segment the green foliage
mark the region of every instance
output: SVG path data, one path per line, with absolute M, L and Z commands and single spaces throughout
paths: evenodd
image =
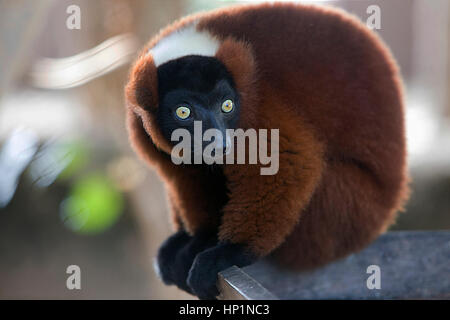
M 66 225 L 71 229 L 80 233 L 87 234 L 99 233 L 109 228 L 116 222 L 123 210 L 124 206 L 124 200 L 122 194 L 106 176 L 96 173 L 84 177 L 75 182 L 70 192 L 69 196 L 62 204 L 62 217 Z

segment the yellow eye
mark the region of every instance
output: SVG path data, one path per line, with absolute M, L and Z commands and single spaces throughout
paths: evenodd
M 232 111 L 233 109 L 233 104 L 232 100 L 231 100 L 227 99 L 229 100 L 224 101 L 222 105 L 222 107 L 221 107 L 223 112 L 228 113 Z
M 188 107 L 182 106 L 181 106 L 176 109 L 176 113 L 177 117 L 183 120 L 187 119 L 190 115 L 191 111 Z

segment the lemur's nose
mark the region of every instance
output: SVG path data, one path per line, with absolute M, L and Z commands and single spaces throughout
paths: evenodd
M 224 154 L 227 154 L 229 147 L 230 149 L 231 143 L 231 139 L 227 133 L 226 130 L 224 123 L 216 118 L 215 116 L 211 116 L 209 120 L 210 120 L 210 124 L 211 128 L 213 128 L 219 131 L 220 131 L 221 135 L 222 135 L 222 139 L 217 139 L 217 141 L 214 141 L 215 145 L 215 149 L 222 150 Z

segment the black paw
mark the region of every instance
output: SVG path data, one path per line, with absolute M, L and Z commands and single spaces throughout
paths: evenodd
M 159 250 L 155 270 L 159 269 L 159 273 L 164 283 L 168 284 L 174 284 L 181 289 L 190 293 L 193 293 L 186 281 L 188 276 L 189 271 L 195 258 L 198 253 L 216 245 L 217 241 L 216 236 L 206 233 L 199 233 L 192 237 L 188 235 L 183 231 L 184 234 L 177 233 L 166 240 Z
M 175 258 L 179 250 L 183 248 L 187 244 L 191 238 L 184 230 L 180 230 L 165 240 L 159 249 L 157 255 L 156 260 L 154 263 L 154 267 L 155 271 L 165 284 L 169 285 L 174 284 L 174 273 L 175 275 L 174 264 Z
M 219 243 L 219 244 L 200 253 L 196 256 L 188 275 L 187 281 L 187 285 L 191 288 L 193 293 L 201 299 L 215 299 L 219 293 L 216 285 L 218 273 L 234 265 L 241 267 L 248 265 L 256 261 L 256 257 L 246 251 L 242 245 L 226 243 Z

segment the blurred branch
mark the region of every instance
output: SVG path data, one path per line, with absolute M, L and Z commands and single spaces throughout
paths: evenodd
M 138 48 L 138 40 L 133 34 L 123 34 L 111 38 L 91 49 L 70 57 L 55 59 L 43 58 L 35 63 L 30 74 L 31 82 L 35 87 L 50 89 L 61 89 L 75 87 L 83 84 L 108 73 L 129 62 L 132 60 Z

